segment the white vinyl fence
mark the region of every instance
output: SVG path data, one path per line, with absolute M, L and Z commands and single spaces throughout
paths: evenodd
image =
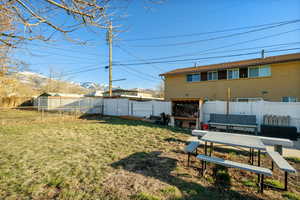
M 85 97 L 79 98 L 47 97 L 41 97 L 35 100 L 35 105 L 38 109 L 42 109 L 50 111 L 76 111 L 85 113 L 90 114 L 99 114 L 115 116 L 125 116 L 148 117 L 154 115 L 159 116 L 163 112 L 170 115 L 171 113 L 171 103 L 162 101 L 135 101 L 127 99 L 121 98 L 101 98 Z
M 229 113 L 232 114 L 256 115 L 258 125 L 262 124 L 264 115 L 271 115 L 290 116 L 291 121 L 289 125 L 297 127 L 299 133 L 300 129 L 300 102 L 276 102 L 258 101 L 256 102 L 229 102 Z M 205 102 L 204 107 L 204 122 L 208 122 L 211 113 L 226 114 L 226 102 L 222 101 L 211 101 L 209 102 Z
M 40 97 L 34 102 L 39 109 L 51 110 L 70 111 L 77 111 L 90 114 L 101 114 L 115 116 L 125 116 L 148 117 L 152 115 L 158 116 L 163 113 L 171 115 L 171 102 L 161 101 L 136 101 L 120 98 L 106 98 L 84 97 L 80 98 L 44 97 Z M 290 116 L 290 125 L 296 127 L 300 133 L 300 102 L 273 102 L 259 101 L 255 102 L 229 102 L 229 114 L 256 115 L 258 125 L 262 124 L 264 115 L 271 115 Z M 209 101 L 204 103 L 203 107 L 204 109 L 204 122 L 208 122 L 211 113 L 224 114 L 226 113 L 226 102 L 222 101 Z

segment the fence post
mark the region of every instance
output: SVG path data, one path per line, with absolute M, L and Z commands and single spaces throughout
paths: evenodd
M 39 112 L 40 110 L 40 98 L 42 97 L 38 97 L 37 105 L 38 109 Z
M 152 110 L 151 115 L 154 116 L 154 101 L 152 101 Z
M 116 116 L 119 116 L 119 101 L 120 100 L 116 99 L 117 103 Z
M 41 119 L 43 122 L 44 114 L 44 108 L 42 106 Z

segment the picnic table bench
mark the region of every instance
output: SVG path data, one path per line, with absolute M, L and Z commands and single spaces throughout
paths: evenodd
M 272 151 L 267 151 L 267 154 L 271 157 L 272 161 L 272 166 L 271 168 L 273 171 L 274 167 L 274 161 L 276 165 L 280 170 L 284 171 L 284 188 L 276 188 L 278 189 L 282 189 L 287 190 L 288 180 L 288 173 L 296 173 L 296 170 L 281 156 L 278 152 Z M 272 187 L 274 187 L 273 185 Z
M 258 174 L 258 176 L 261 176 L 261 178 L 259 178 L 260 192 L 263 192 L 264 182 L 264 176 L 272 176 L 272 171 L 269 169 L 257 166 L 240 163 L 228 160 L 225 160 L 221 158 L 213 157 L 201 154 L 199 154 L 196 158 L 202 161 L 208 162 L 220 165 L 231 168 L 236 168 L 249 171 Z M 202 162 L 202 175 L 204 172 L 204 162 Z
M 275 163 L 277 167 L 285 173 L 285 181 L 284 188 L 277 188 L 280 189 L 287 190 L 288 179 L 288 173 L 296 173 L 296 170 L 277 152 L 273 151 L 269 151 L 266 149 L 266 145 L 280 145 L 288 147 L 294 146 L 292 140 L 277 138 L 273 138 L 257 136 L 219 132 L 200 130 L 193 130 L 192 135 L 198 136 L 204 143 L 204 154 L 195 155 L 197 159 L 201 160 L 202 164 L 202 173 L 204 173 L 206 166 L 206 162 L 209 162 L 228 167 L 234 168 L 238 168 L 244 170 L 250 171 L 258 174 L 258 182 L 260 186 L 260 191 L 263 192 L 263 187 L 268 185 L 264 183 L 264 176 L 271 176 L 273 172 L 269 169 L 260 166 L 260 156 L 261 150 L 268 153 L 272 160 L 272 171 Z M 250 148 L 250 162 L 252 159 L 251 165 L 236 162 L 222 159 L 222 158 L 211 157 L 213 147 L 213 143 L 239 147 Z M 193 155 L 197 154 L 197 149 L 200 144 L 199 140 L 196 140 L 187 145 L 185 151 Z M 254 149 L 258 150 L 258 166 L 254 166 L 253 158 L 254 154 Z M 209 156 L 207 151 L 208 145 L 207 143 L 210 143 L 210 151 Z M 189 164 L 189 157 L 188 162 Z
M 190 157 L 192 155 L 197 156 L 197 149 L 199 145 L 199 141 L 192 141 L 185 147 L 184 152 L 188 154 L 187 166 L 189 167 Z

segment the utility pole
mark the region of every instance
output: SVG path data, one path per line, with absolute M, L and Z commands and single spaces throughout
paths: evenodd
M 264 48 L 261 52 L 261 57 L 263 60 L 265 52 Z
M 109 24 L 107 35 L 107 40 L 109 47 L 109 96 L 112 96 L 112 41 L 113 35 L 112 33 L 113 29 L 111 21 Z

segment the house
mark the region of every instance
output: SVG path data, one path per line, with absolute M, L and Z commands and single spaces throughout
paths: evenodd
M 237 61 L 210 65 L 176 69 L 160 75 L 165 77 L 165 100 L 184 99 L 197 99 L 220 100 L 226 100 L 228 87 L 231 91 L 231 100 L 238 101 L 247 101 L 260 100 L 273 101 L 294 102 L 300 100 L 300 53 L 293 54 L 290 54 L 261 58 Z
M 38 96 L 41 97 L 72 97 L 70 98 L 74 97 L 78 97 L 77 98 L 85 96 L 81 94 L 66 93 L 62 93 L 48 92 L 44 92 L 46 93 L 42 93 L 42 94 Z
M 145 99 L 152 100 L 156 99 L 158 100 L 162 100 L 161 98 L 157 98 L 153 97 L 153 94 L 149 92 L 138 89 L 126 90 L 128 89 L 121 89 L 117 88 L 119 89 L 113 89 L 112 93 L 112 97 L 116 98 L 117 97 L 127 98 L 134 99 Z M 103 93 L 103 97 L 109 97 L 109 91 L 107 91 Z
M 85 96 L 80 94 L 63 93 L 45 92 L 38 96 L 34 101 L 34 106 L 38 107 L 38 109 L 42 108 L 47 110 L 51 110 L 56 109 L 63 106 L 67 106 L 71 107 L 76 105 L 79 99 L 80 99 Z
M 272 101 L 295 102 L 300 100 L 300 52 L 294 54 L 290 54 L 261 58 L 245 60 L 201 66 L 177 69 L 161 74 L 165 80 L 165 99 L 172 102 L 172 115 L 180 127 L 184 122 L 187 127 L 195 126 L 199 110 L 200 101 L 207 100 L 227 100 L 228 97 L 232 101 L 257 101 L 261 100 Z
M 92 92 L 85 95 L 87 97 L 102 97 L 103 96 L 103 92 L 105 91 L 102 90 L 96 90 Z

